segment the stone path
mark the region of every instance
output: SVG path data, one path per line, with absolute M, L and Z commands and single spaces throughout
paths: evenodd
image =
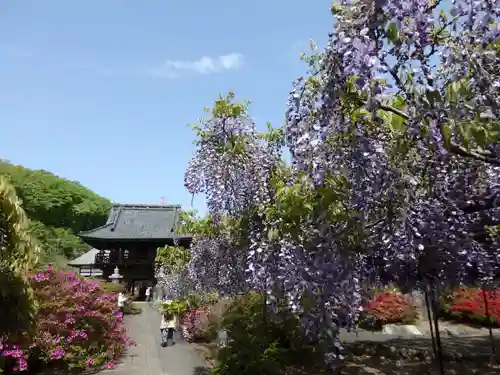
M 106 371 L 109 375 L 200 375 L 210 374 L 205 362 L 197 352 L 194 347 L 185 342 L 177 335 L 176 338 L 176 345 L 163 348 L 160 346 L 161 338 L 159 333 L 160 317 L 158 312 L 152 308 L 146 303 L 137 303 L 143 310 L 141 314 L 125 317 L 127 327 L 131 338 L 137 342 L 136 346 L 130 348 L 129 351 L 122 361 L 114 370 Z

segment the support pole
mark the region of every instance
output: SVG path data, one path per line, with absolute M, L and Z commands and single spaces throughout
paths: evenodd
M 439 330 L 438 313 L 438 308 L 436 298 L 436 286 L 431 279 L 431 296 L 433 312 L 433 316 L 434 328 L 436 340 L 437 365 L 441 375 L 445 375 L 444 361 L 443 356 L 443 351 L 440 334 Z
M 429 326 L 430 330 L 431 338 L 433 353 L 435 359 L 437 362 L 437 353 L 435 337 L 433 323 L 433 316 L 431 310 L 431 296 L 430 296 L 428 291 L 429 287 L 427 283 L 426 282 L 424 293 L 426 308 L 428 319 Z
M 494 338 L 491 324 L 488 324 L 489 336 L 491 348 L 491 355 L 490 360 L 492 364 L 496 362 L 496 355 L 495 342 Z M 487 297 L 488 290 L 483 285 L 482 291 L 483 299 L 485 307 L 485 315 L 488 322 L 490 323 L 490 317 L 488 299 L 488 295 Z M 493 293 L 496 293 L 496 290 L 494 290 Z

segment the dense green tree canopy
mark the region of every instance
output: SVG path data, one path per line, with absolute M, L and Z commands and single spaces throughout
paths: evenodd
M 30 226 L 33 233 L 41 243 L 42 250 L 40 261 L 45 263 L 68 259 L 75 257 L 87 250 L 88 246 L 77 237 L 78 232 L 91 229 L 104 224 L 111 207 L 111 202 L 88 189 L 77 182 L 64 179 L 44 170 L 33 170 L 4 161 L 0 161 L 0 176 L 6 177 L 14 187 L 31 222 Z

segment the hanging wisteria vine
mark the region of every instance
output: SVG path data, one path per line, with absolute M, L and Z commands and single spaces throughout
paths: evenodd
M 161 291 L 163 296 L 170 299 L 183 298 L 192 288 L 191 283 L 191 279 L 187 273 L 186 266 L 190 259 L 190 255 L 188 250 L 180 246 L 170 246 L 168 245 L 157 249 L 155 262 L 156 266 L 155 273 L 155 278 L 157 281 L 157 291 Z
M 271 312 L 284 302 L 299 318 L 309 335 L 331 345 L 329 360 L 334 359 L 340 348 L 338 334 L 340 326 L 353 327 L 361 308 L 363 282 L 372 277 L 382 277 L 410 289 L 431 278 L 445 285 L 454 285 L 470 278 L 479 278 L 487 284 L 499 270 L 498 234 L 494 229 L 500 222 L 500 64 L 500 9 L 496 0 L 456 1 L 449 8 L 444 1 L 400 0 L 342 1 L 331 8 L 336 20 L 327 48 L 309 60 L 311 71 L 307 78 L 298 78 L 289 97 L 285 126 L 260 135 L 247 113 L 247 104 L 235 104 L 233 94 L 216 102 L 209 119 L 196 126 L 198 148 L 185 173 L 185 185 L 192 194 L 205 193 L 209 216 L 188 232 L 194 234 L 188 271 L 197 289 L 233 294 L 253 289 L 264 293 Z M 282 157 L 283 145 L 291 153 L 291 164 L 287 166 Z
M 196 276 L 198 289 L 216 288 L 223 294 L 233 294 L 247 290 L 251 281 L 247 277 L 247 248 L 251 241 L 245 236 L 252 235 L 248 219 L 255 213 L 254 208 L 264 204 L 268 196 L 268 175 L 279 155 L 262 142 L 262 138 L 256 131 L 254 122 L 246 115 L 246 104 L 236 104 L 231 102 L 235 94 L 230 93 L 226 98 L 221 98 L 215 104 L 209 120 L 203 121 L 195 127 L 198 137 L 198 148 L 186 171 L 185 185 L 192 194 L 201 193 L 205 194 L 210 217 L 198 228 L 194 228 L 195 237 L 191 246 L 192 260 L 189 265 L 191 275 Z

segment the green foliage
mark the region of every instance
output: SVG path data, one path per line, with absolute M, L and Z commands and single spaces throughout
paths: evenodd
M 175 299 L 168 303 L 164 302 L 160 302 L 158 306 L 158 310 L 165 313 L 172 314 L 176 314 L 180 316 L 190 309 L 195 310 L 203 306 L 208 306 L 216 304 L 220 298 L 217 293 L 200 293 L 192 292 L 187 295 L 186 298 L 179 299 Z
M 261 138 L 266 141 L 266 143 L 272 147 L 274 146 L 276 149 L 280 149 L 285 146 L 285 138 L 284 131 L 283 127 L 273 127 L 271 123 L 267 122 L 266 124 L 267 128 L 267 132 L 260 134 Z
M 211 117 L 207 119 L 202 118 L 198 120 L 198 124 L 191 125 L 196 134 L 198 139 L 194 142 L 198 145 L 209 140 L 212 142 L 217 142 L 216 147 L 219 153 L 231 156 L 246 154 L 247 139 L 242 135 L 228 134 L 225 140 L 218 139 L 214 139 L 213 134 L 213 128 L 208 126 L 211 122 L 223 118 L 238 118 L 245 117 L 246 115 L 249 103 L 248 101 L 241 103 L 233 103 L 235 95 L 234 92 L 230 92 L 226 96 L 220 95 L 213 108 L 205 108 L 205 112 L 209 113 Z
M 179 224 L 177 227 L 177 233 L 186 233 L 207 236 L 213 235 L 215 233 L 213 232 L 217 227 L 213 220 L 210 216 L 203 218 L 198 217 L 196 210 L 190 211 L 184 211 L 180 213 L 180 219 Z
M 0 176 L 0 239 L 2 248 L 0 254 L 2 263 L 6 264 L 16 272 L 27 272 L 36 264 L 39 250 L 38 243 L 31 236 L 28 230 L 29 226 L 29 220 L 24 210 L 13 186 L 4 178 Z
M 245 226 L 247 217 L 243 216 L 239 218 L 224 217 L 216 221 L 209 214 L 205 217 L 198 217 L 196 211 L 181 212 L 179 224 L 176 231 L 181 234 L 188 233 L 192 235 L 196 235 L 208 237 L 224 234 L 230 235 L 233 238 L 243 238 L 241 232 Z
M 231 375 L 235 374 L 244 375 L 267 374 L 265 375 L 282 374 L 283 368 L 307 366 L 311 369 L 311 364 L 322 363 L 323 354 L 320 347 L 309 345 L 297 319 L 283 311 L 279 321 L 270 320 L 265 311 L 263 297 L 255 292 L 236 298 L 234 302 L 228 306 L 221 325 L 227 331 L 229 340 L 228 345 L 220 350 L 217 367 L 213 371 L 213 375 Z
M 167 245 L 157 249 L 156 257 L 155 261 L 157 265 L 164 268 L 168 272 L 178 272 L 184 269 L 189 261 L 190 258 L 189 249 L 178 246 L 173 246 Z
M 323 53 L 318 50 L 318 46 L 314 40 L 310 40 L 309 43 L 309 53 L 301 53 L 300 58 L 311 70 L 312 71 L 318 71 L 321 63 L 321 58 L 323 57 Z
M 124 309 L 123 311 L 124 315 L 137 315 L 142 313 L 142 308 L 129 299 L 127 299 L 124 304 Z
M 288 183 L 290 173 L 290 167 L 283 165 L 275 170 L 271 183 L 275 192 L 273 204 L 260 207 L 259 211 L 266 221 L 278 223 L 276 227 L 267 233 L 271 242 L 290 235 L 295 241 L 303 243 L 304 239 L 301 234 L 303 226 L 315 220 L 326 220 L 332 223 L 342 222 L 346 223 L 343 230 L 337 233 L 337 241 L 343 241 L 346 248 L 355 248 L 362 242 L 364 231 L 357 212 L 349 211 L 347 207 L 348 190 L 349 186 L 345 177 L 341 175 L 334 176 L 330 175 L 325 178 L 324 185 L 319 188 L 311 187 L 306 178 L 298 176 L 293 184 Z
M 22 274 L 13 272 L 11 268 L 2 263 L 0 267 L 0 336 L 6 336 L 15 337 L 20 341 L 25 338 L 20 335 L 24 332 L 32 334 L 34 333 L 35 314 L 37 305 L 33 298 L 31 287 L 27 283 Z
M 32 238 L 28 230 L 29 221 L 13 188 L 4 177 L 0 177 L 0 337 L 8 335 L 17 339 L 25 333 L 33 333 L 37 305 L 30 285 L 26 276 L 28 272 L 32 270 L 36 263 L 40 249 L 37 242 Z
M 499 225 L 491 226 L 486 226 L 485 229 L 492 239 L 494 239 L 499 242 L 500 242 L 500 223 Z
M 163 314 L 164 314 L 167 319 L 171 319 L 175 316 L 180 316 L 186 312 L 189 308 L 189 306 L 187 300 L 181 299 L 177 300 L 174 300 L 169 303 L 165 302 L 162 302 L 159 307 L 159 311 Z
M 50 263 L 54 264 L 63 265 L 69 259 L 71 259 L 89 250 L 89 247 L 74 234 L 76 234 L 71 228 L 62 228 L 47 226 L 41 222 L 36 220 L 31 221 L 30 230 L 33 235 L 37 238 L 40 243 L 43 250 L 40 257 L 40 264 L 46 264 Z
M 111 207 L 111 202 L 97 195 L 77 182 L 67 180 L 43 170 L 34 170 L 0 161 L 0 175 L 8 179 L 15 189 L 31 222 L 30 229 L 35 237 L 39 240 L 42 250 L 40 257 L 40 263 L 56 263 L 60 260 L 76 257 L 89 249 L 83 242 L 76 235 L 81 231 L 92 229 L 104 224 Z
M 211 112 L 213 118 L 224 118 L 229 117 L 234 118 L 238 118 L 245 114 L 248 108 L 249 102 L 247 101 L 241 104 L 231 102 L 234 100 L 235 96 L 234 92 L 230 91 L 225 97 L 221 93 L 219 100 L 216 101 L 213 109 L 207 111 Z
M 193 292 L 188 294 L 186 300 L 190 308 L 194 308 L 195 309 L 200 307 L 204 305 L 212 305 L 216 303 L 220 298 L 218 294 L 214 292 L 212 293 L 197 293 Z

